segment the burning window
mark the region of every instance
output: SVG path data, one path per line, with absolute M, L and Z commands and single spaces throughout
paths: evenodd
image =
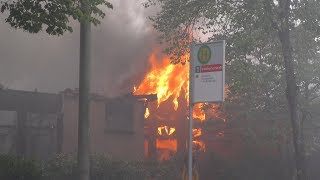
M 106 126 L 107 132 L 121 133 L 133 133 L 134 131 L 133 125 L 134 121 L 134 112 L 133 110 L 134 106 L 134 102 L 130 99 L 126 99 L 122 98 L 124 99 L 119 99 L 108 101 L 106 104 L 106 120 L 107 124 Z

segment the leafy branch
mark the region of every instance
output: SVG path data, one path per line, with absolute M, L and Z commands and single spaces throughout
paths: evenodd
M 99 6 L 101 5 L 105 6 L 110 9 L 113 9 L 113 5 L 109 2 L 104 0 L 9 0 L 5 1 L 0 1 L 1 9 L 0 7 L 1 13 L 8 15 L 5 20 L 5 21 L 15 28 L 20 28 L 30 33 L 37 33 L 45 29 L 46 32 L 51 35 L 63 35 L 67 31 L 72 32 L 73 30 L 69 22 L 71 16 L 74 20 L 83 21 L 88 21 L 93 24 L 97 25 L 101 23 L 99 19 L 105 17 L 105 13 L 103 11 Z M 87 16 L 80 7 L 81 1 L 85 1 L 89 4 L 91 15 Z

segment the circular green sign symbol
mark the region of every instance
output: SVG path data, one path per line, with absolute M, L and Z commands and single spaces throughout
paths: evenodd
M 198 61 L 202 64 L 206 64 L 210 61 L 211 55 L 211 49 L 206 45 L 204 45 L 200 47 L 198 51 Z

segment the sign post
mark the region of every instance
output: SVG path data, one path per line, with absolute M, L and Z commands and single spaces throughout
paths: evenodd
M 207 43 L 195 44 L 191 44 L 190 55 L 190 74 L 189 91 L 189 128 L 188 151 L 188 180 L 192 180 L 192 153 L 193 131 L 192 133 L 193 125 L 193 110 L 194 104 L 198 103 L 209 102 L 216 103 L 224 101 L 225 75 L 225 40 Z

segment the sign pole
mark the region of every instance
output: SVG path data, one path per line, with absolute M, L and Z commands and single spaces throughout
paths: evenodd
M 192 180 L 193 160 L 192 156 L 193 132 L 193 108 L 196 103 L 208 102 L 213 103 L 222 102 L 224 101 L 225 69 L 225 40 L 212 42 L 196 44 L 192 43 L 190 47 L 190 55 L 189 88 L 189 128 L 188 151 L 188 180 Z
M 194 44 L 191 44 L 190 49 L 190 59 L 189 76 L 189 130 L 188 135 L 189 133 L 188 144 L 188 180 L 192 180 L 192 154 L 193 156 L 192 152 L 193 136 L 193 130 L 192 132 L 193 126 L 193 108 L 194 104 L 192 101 L 193 90 L 192 89 L 192 75 L 193 77 L 192 68 L 192 57 L 193 53 L 192 51 Z
M 193 137 L 193 133 L 192 128 L 193 130 L 193 102 L 192 104 L 190 100 L 189 103 L 190 103 L 189 106 L 189 137 L 188 141 L 189 139 L 188 146 L 188 180 L 192 180 L 192 155 L 193 157 L 192 151 Z
M 79 79 L 79 101 L 78 124 L 78 155 L 77 159 L 78 166 L 79 180 L 90 180 L 90 164 L 89 155 L 90 147 L 89 119 L 90 99 L 89 101 L 90 87 L 90 62 L 91 54 L 90 56 L 91 48 L 91 23 L 82 19 L 80 22 L 80 56 Z M 81 8 L 83 13 L 88 16 L 91 14 L 90 10 L 90 6 L 88 0 L 83 0 L 85 1 L 81 1 Z

